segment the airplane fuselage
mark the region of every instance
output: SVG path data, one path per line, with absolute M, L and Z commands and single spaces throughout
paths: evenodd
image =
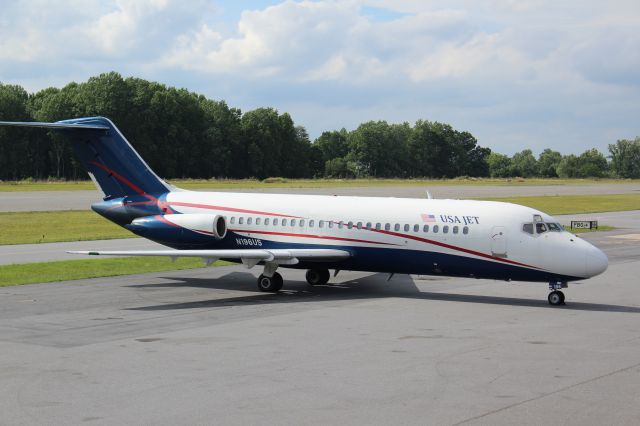
M 534 209 L 509 203 L 467 200 L 416 199 L 245 193 L 176 191 L 153 197 L 147 195 L 141 200 L 129 197 L 96 204 L 93 208 L 105 217 L 126 223 L 126 227 L 137 234 L 173 248 L 192 250 L 241 249 L 326 248 L 348 250 L 352 256 L 335 264 L 324 264 L 326 268 L 395 273 L 425 274 L 527 281 L 572 281 L 596 275 L 606 269 L 607 259 L 602 252 L 587 242 L 563 230 L 555 219 Z M 226 228 L 224 238 L 216 238 L 213 229 L 215 217 L 221 217 Z M 289 267 L 312 268 L 309 262 L 302 262 Z

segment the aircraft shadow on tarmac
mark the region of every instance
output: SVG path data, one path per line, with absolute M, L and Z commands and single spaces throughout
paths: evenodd
M 209 279 L 166 277 L 172 282 L 130 285 L 131 288 L 167 288 L 188 287 L 251 292 L 252 295 L 224 297 L 212 299 L 129 308 L 131 310 L 156 311 L 241 306 L 276 303 L 292 303 L 389 298 L 398 298 L 432 300 L 448 302 L 535 307 L 535 308 L 628 313 L 640 313 L 640 307 L 606 304 L 577 302 L 569 301 L 567 305 L 560 307 L 551 307 L 545 299 L 532 299 L 492 296 L 423 291 L 418 288 L 411 277 L 404 275 L 397 276 L 390 282 L 386 281 L 387 274 L 375 274 L 356 279 L 338 283 L 312 287 L 303 281 L 286 280 L 285 288 L 279 293 L 258 293 L 255 287 L 255 278 L 251 273 L 233 272 L 222 277 Z

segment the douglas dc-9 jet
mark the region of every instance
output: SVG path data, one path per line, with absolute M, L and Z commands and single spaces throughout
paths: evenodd
M 173 187 L 155 174 L 110 120 L 100 117 L 65 120 L 53 123 L 23 122 L 0 122 L 1 125 L 40 127 L 60 132 L 70 141 L 79 160 L 103 194 L 103 200 L 90 206 L 95 212 L 138 235 L 169 247 L 165 250 L 71 252 L 76 254 L 187 257 L 200 257 L 208 264 L 220 259 L 241 263 L 249 268 L 259 265 L 263 270 L 257 281 L 258 288 L 265 292 L 277 292 L 283 287 L 283 277 L 277 272 L 280 267 L 307 269 L 306 280 L 312 285 L 326 284 L 330 279 L 330 271 L 351 270 L 395 274 L 415 274 L 541 282 L 549 283 L 548 303 L 556 306 L 565 303 L 562 289 L 571 281 L 592 277 L 606 270 L 609 261 L 602 251 L 563 229 L 555 218 L 534 209 L 510 203 L 464 200 L 387 198 L 186 191 Z

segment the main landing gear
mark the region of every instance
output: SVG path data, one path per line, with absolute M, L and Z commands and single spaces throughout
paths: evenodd
M 328 269 L 309 269 L 306 274 L 306 279 L 309 284 L 313 286 L 327 284 L 330 278 L 330 274 Z
M 257 282 L 258 289 L 263 292 L 270 292 L 275 293 L 281 290 L 283 286 L 283 279 L 281 275 L 274 271 L 269 277 L 265 272 L 259 276 Z M 309 284 L 313 286 L 326 284 L 330 278 L 330 274 L 328 269 L 312 269 L 307 271 L 306 275 L 306 279 Z M 264 271 L 268 273 L 272 271 Z
M 559 289 L 564 288 L 568 286 L 566 282 L 549 282 L 549 290 L 553 290 L 548 294 L 548 303 L 553 306 L 565 305 L 565 297 L 564 293 Z
M 278 273 L 274 271 L 273 276 L 269 277 L 263 274 L 260 275 L 257 282 L 259 290 L 263 292 L 270 292 L 275 293 L 281 290 L 283 286 L 283 280 L 282 276 Z

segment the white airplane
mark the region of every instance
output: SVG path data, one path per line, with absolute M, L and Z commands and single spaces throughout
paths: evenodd
M 552 305 L 565 304 L 562 289 L 571 281 L 592 277 L 606 270 L 609 261 L 602 251 L 563 229 L 556 219 L 540 211 L 511 203 L 463 200 L 383 198 L 185 191 L 167 184 L 151 170 L 110 120 L 99 117 L 66 120 L 53 123 L 21 122 L 0 122 L 0 125 L 39 127 L 61 131 L 72 142 L 76 154 L 104 196 L 103 201 L 92 205 L 94 211 L 136 234 L 172 248 L 165 250 L 137 251 L 80 251 L 75 254 L 187 257 L 199 257 L 209 264 L 219 259 L 240 262 L 249 268 L 259 265 L 264 269 L 257 282 L 260 291 L 277 292 L 283 287 L 283 278 L 277 271 L 281 267 L 307 269 L 306 278 L 310 285 L 326 284 L 330 279 L 330 271 L 351 270 L 388 273 L 390 278 L 397 273 L 543 282 L 549 283 L 548 302 Z

